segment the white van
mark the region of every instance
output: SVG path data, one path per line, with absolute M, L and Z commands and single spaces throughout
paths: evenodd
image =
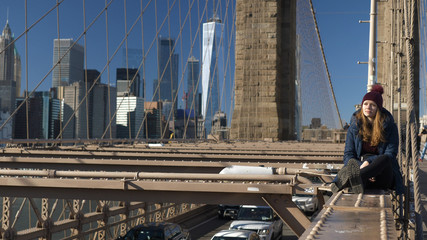
M 222 230 L 214 235 L 211 239 L 212 240 L 260 240 L 260 239 L 257 233 L 252 231 L 246 230 Z

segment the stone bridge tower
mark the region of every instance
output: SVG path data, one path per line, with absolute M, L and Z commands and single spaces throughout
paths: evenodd
M 255 140 L 271 139 L 276 140 L 290 140 L 296 138 L 295 129 L 295 110 L 296 106 L 295 89 L 296 63 L 295 59 L 296 45 L 296 0 L 236 0 L 236 29 L 235 96 L 235 104 L 231 127 L 230 139 Z

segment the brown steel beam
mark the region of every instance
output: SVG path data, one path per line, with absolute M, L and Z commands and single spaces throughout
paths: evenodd
M 70 149 L 80 147 L 80 148 L 93 147 L 107 148 L 112 146 L 130 148 L 128 147 L 148 148 L 159 149 L 157 148 L 190 149 L 205 149 L 228 150 L 261 150 L 265 151 L 288 150 L 295 150 L 311 152 L 312 151 L 336 151 L 341 152 L 344 148 L 344 144 L 340 143 L 300 142 L 251 142 L 247 141 L 231 142 L 194 141 L 188 140 L 176 140 L 172 141 L 163 139 L 112 139 L 60 139 L 56 140 L 52 139 L 0 139 L 0 143 L 5 144 L 9 147 L 20 145 L 37 148 L 44 147 L 52 148 L 53 145 L 56 148 Z M 163 143 L 163 147 L 154 147 L 149 143 Z M 68 146 L 68 145 L 73 144 L 75 145 Z
M 292 195 L 268 195 L 268 194 L 263 197 L 263 199 L 278 215 L 291 229 L 299 238 L 304 232 L 311 224 L 310 220 L 305 216 L 292 200 Z
M 300 156 L 296 156 L 254 155 L 237 155 L 215 154 L 191 153 L 193 154 L 167 153 L 143 153 L 145 154 L 130 152 L 116 152 L 84 151 L 65 151 L 43 150 L 18 150 L 6 149 L 2 151 L 1 156 L 8 157 L 18 156 L 47 157 L 49 156 L 75 158 L 90 158 L 97 159 L 101 158 L 120 159 L 151 160 L 170 160 L 170 159 L 186 161 L 230 161 L 259 162 L 276 162 L 276 163 L 293 161 L 294 162 L 309 162 L 309 161 L 321 163 L 342 163 L 342 156 L 314 156 L 310 155 Z
M 164 153 L 195 154 L 216 154 L 239 155 L 273 155 L 280 156 L 278 155 L 305 156 L 337 156 L 341 157 L 343 154 L 343 150 L 335 151 L 327 150 L 323 150 L 301 151 L 297 149 L 278 150 L 262 149 L 214 149 L 206 148 L 208 149 L 192 148 L 168 147 L 151 148 L 147 147 L 121 147 L 114 147 L 86 146 L 84 151 L 92 151 L 115 152 L 127 152 L 150 153 Z M 64 149 L 73 150 L 73 148 L 62 148 Z M 82 150 L 79 147 L 76 151 Z
M 296 179 L 305 179 L 300 177 L 297 178 L 292 175 L 277 175 L 233 174 L 220 174 L 176 173 L 166 173 L 158 172 L 154 173 L 150 172 L 112 172 L 90 171 L 66 171 L 44 170 L 22 170 L 0 169 L 0 175 L 5 176 L 16 176 L 36 177 L 59 178 L 68 178 L 113 179 L 123 179 L 123 181 L 133 181 L 141 179 L 145 180 L 150 179 L 154 179 L 158 181 L 184 180 L 185 181 L 199 180 L 208 181 L 249 181 L 253 182 L 258 181 L 283 182 L 290 182 Z M 303 180 L 299 182 L 312 183 L 309 181 Z M 110 182 L 112 180 L 103 180 L 106 182 Z
M 20 168 L 66 170 L 109 171 L 116 171 L 131 172 L 137 170 L 151 172 L 162 172 L 213 173 L 219 173 L 223 168 L 235 165 L 246 166 L 258 166 L 262 165 L 266 167 L 272 167 L 278 169 L 298 169 L 302 170 L 325 169 L 340 169 L 343 163 L 337 163 L 333 164 L 327 163 L 315 163 L 309 162 L 303 163 L 281 162 L 262 162 L 222 161 L 187 161 L 165 160 L 138 160 L 116 159 L 102 159 L 80 158 L 70 158 L 57 156 L 47 157 L 3 157 L 0 157 L 0 163 L 3 168 Z
M 98 200 L 98 199 L 124 201 L 165 202 L 186 203 L 184 202 L 211 204 L 252 204 L 265 205 L 261 197 L 267 194 L 287 194 L 306 193 L 305 189 L 317 187 L 321 185 L 303 184 L 299 184 L 294 186 L 289 184 L 265 184 L 261 182 L 253 183 L 210 182 L 204 181 L 187 182 L 146 180 L 140 181 L 104 180 L 72 179 L 19 178 L 11 178 L 5 177 L 0 179 L 0 191 L 10 196 L 19 197 L 79 199 Z

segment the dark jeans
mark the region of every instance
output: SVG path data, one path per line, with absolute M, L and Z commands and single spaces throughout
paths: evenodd
M 360 173 L 365 189 L 391 189 L 393 186 L 393 176 L 392 163 L 390 159 L 385 155 L 380 155 L 372 161 L 369 165 L 361 169 Z M 374 182 L 369 181 L 369 178 L 373 178 L 372 177 L 376 178 Z

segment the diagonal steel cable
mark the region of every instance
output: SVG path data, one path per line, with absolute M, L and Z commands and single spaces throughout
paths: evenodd
M 318 38 L 320 50 L 321 50 L 323 60 L 325 67 L 330 88 L 334 102 L 336 111 L 339 119 L 339 123 L 341 128 L 343 128 L 342 121 L 339 111 L 335 95 L 333 88 L 329 71 L 326 59 L 322 42 L 316 18 L 315 12 L 313 7 L 312 0 L 309 0 L 310 5 L 316 32 Z

